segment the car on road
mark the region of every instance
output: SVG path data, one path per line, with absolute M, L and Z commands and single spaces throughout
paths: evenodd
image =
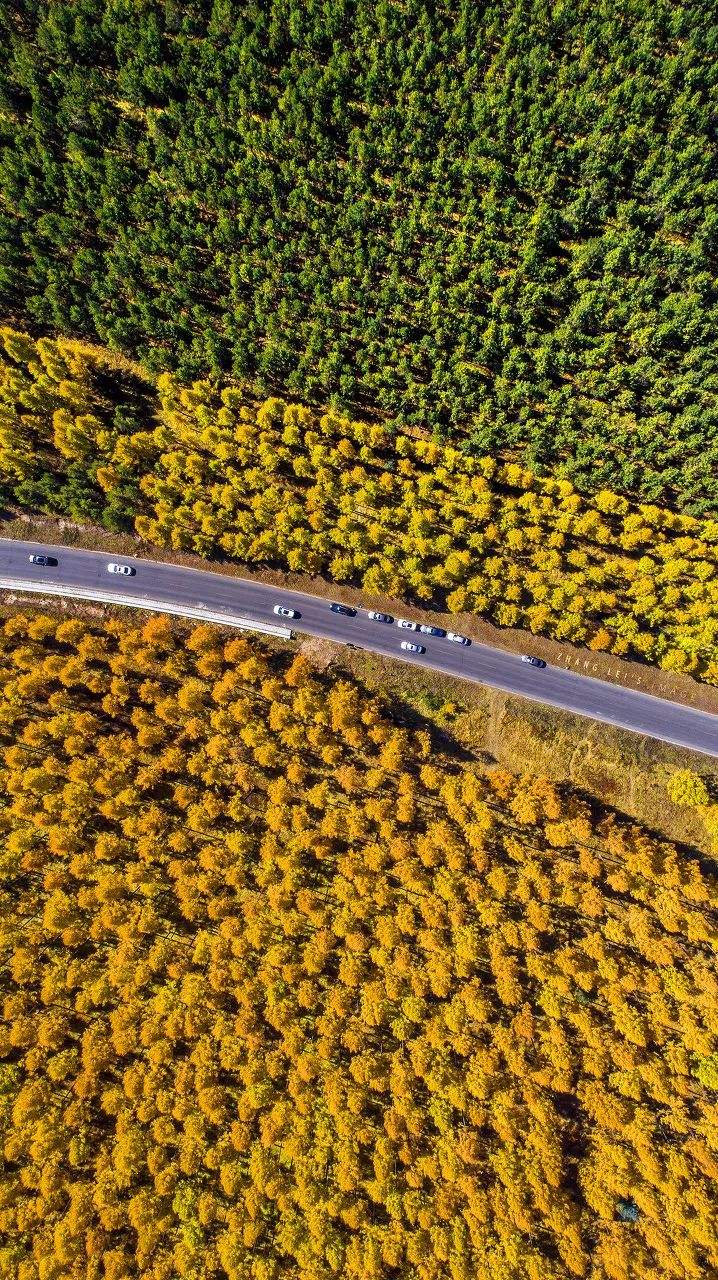
M 42 566 L 52 566 L 57 565 L 57 558 L 43 554 L 36 554 L 34 553 L 29 555 L 29 562 L 35 565 Z
M 469 638 L 462 635 L 460 633 L 448 632 L 446 638 L 450 641 L 461 644 L 466 646 L 470 645 L 471 642 Z
M 378 611 L 369 610 L 368 615 L 369 619 L 384 623 L 392 623 L 393 620 L 392 616 Z
M 537 668 L 545 668 L 547 665 L 545 661 L 535 656 L 525 654 L 521 656 L 521 661 Z
M 432 625 L 423 624 L 419 626 L 419 631 L 424 634 L 437 637 L 445 637 L 447 632 L 443 629 Z
M 407 629 L 413 631 L 419 631 L 419 624 L 405 619 L 397 619 L 397 626 L 401 629 Z
M 111 573 L 126 576 L 133 576 L 136 572 L 135 568 L 129 565 L 110 562 L 107 566 L 107 571 Z
M 338 603 L 330 603 L 330 610 L 335 613 L 351 617 L 356 616 L 357 611 L 355 608 Z
M 405 651 L 416 654 L 421 654 L 425 653 L 425 648 L 423 645 L 414 643 L 407 641 L 402 641 L 400 647 Z
M 299 611 L 282 605 L 274 605 L 273 612 L 278 616 L 290 618 L 296 618 L 300 617 Z

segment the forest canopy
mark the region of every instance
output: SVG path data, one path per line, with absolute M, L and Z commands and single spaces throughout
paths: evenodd
M 352 682 L 318 674 L 305 659 L 203 626 L 184 635 L 160 617 L 141 625 L 52 617 L 35 610 L 7 619 L 0 629 L 0 771 L 6 803 L 0 812 L 0 1136 L 0 1274 L 4 1280 L 374 1280 L 569 1280 L 704 1279 L 718 1268 L 715 1228 L 718 1178 L 718 891 L 712 866 L 541 778 L 517 777 L 438 746 Z
M 717 83 L 715 5 L 703 0 L 686 7 L 667 0 L 459 3 L 294 0 L 138 3 L 121 0 L 26 0 L 2 6 L 0 152 L 0 306 L 38 331 L 90 337 L 185 379 L 232 374 L 258 396 L 278 389 L 310 403 L 356 410 L 454 435 L 478 452 L 520 448 L 528 465 L 558 468 L 582 489 L 610 488 L 650 501 L 672 499 L 698 514 L 716 505 L 718 478 L 716 258 L 718 219 L 714 147 Z
M 0 0 L 0 504 L 45 513 L 171 549 L 351 583 L 372 599 L 404 598 L 644 661 L 718 685 L 718 107 L 718 15 L 709 0 L 573 0 Z M 661 839 L 572 787 L 498 768 L 331 667 L 319 672 L 299 649 L 159 618 L 91 620 L 71 605 L 63 618 L 31 607 L 0 615 L 0 1280 L 702 1280 L 718 1272 L 718 892 L 715 861 Z M 718 827 L 714 790 L 686 768 L 666 781 L 671 803 L 694 808 L 715 843 Z
M 324 576 L 384 596 L 433 601 L 453 612 L 489 616 L 495 623 L 656 662 L 666 669 L 718 684 L 718 520 L 702 520 L 650 504 L 633 504 L 608 490 L 583 498 L 569 481 L 538 476 L 515 463 L 471 457 L 457 448 L 332 413 L 318 414 L 275 397 L 253 406 L 232 385 L 216 389 L 204 380 L 185 387 L 172 374 L 159 375 L 156 387 L 115 369 L 105 353 L 66 340 L 55 342 L 0 328 L 0 501 L 101 523 L 111 530 L 131 528 L 155 545 Z

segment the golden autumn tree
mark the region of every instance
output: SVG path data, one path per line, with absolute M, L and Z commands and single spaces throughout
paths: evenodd
M 717 1269 L 715 1101 L 718 1085 L 715 884 L 711 868 L 548 781 L 490 770 L 394 723 L 389 709 L 355 683 L 316 672 L 307 661 L 204 626 L 187 632 L 164 621 L 62 622 L 34 611 L 7 619 L 0 629 L 0 768 L 3 777 L 0 1074 L 2 1277 L 172 1280 L 176 1277 L 415 1280 L 500 1275 L 508 1280 L 620 1280 L 650 1271 L 662 1280 L 697 1279 Z M 43 669 L 42 688 L 24 682 L 37 666 Z

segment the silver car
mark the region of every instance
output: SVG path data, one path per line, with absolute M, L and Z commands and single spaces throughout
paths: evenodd
M 407 641 L 402 641 L 400 646 L 402 650 L 416 654 L 421 654 L 425 653 L 425 648 L 422 644 L 417 644 Z
M 437 637 L 446 637 L 446 631 L 441 628 L 431 625 L 423 624 L 419 626 L 419 631 L 424 634 Z
M 384 623 L 392 623 L 393 619 L 391 615 L 386 614 L 382 612 L 370 610 L 367 615 L 369 619 Z
M 446 638 L 450 641 L 467 646 L 471 643 L 470 639 L 460 634 L 461 633 L 448 632 Z

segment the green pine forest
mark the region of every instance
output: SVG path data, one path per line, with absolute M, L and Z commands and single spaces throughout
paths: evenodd
M 422 425 L 479 455 L 507 450 L 535 470 L 551 470 L 589 492 L 603 488 L 705 517 L 718 507 L 716 272 L 718 171 L 711 139 L 715 135 L 718 17 L 708 0 L 680 6 L 665 0 L 606 2 L 371 0 L 185 0 L 20 0 L 0 7 L 0 305 L 7 320 L 34 333 L 94 340 L 182 378 L 231 378 L 256 397 L 281 393 L 310 404 L 402 425 Z

